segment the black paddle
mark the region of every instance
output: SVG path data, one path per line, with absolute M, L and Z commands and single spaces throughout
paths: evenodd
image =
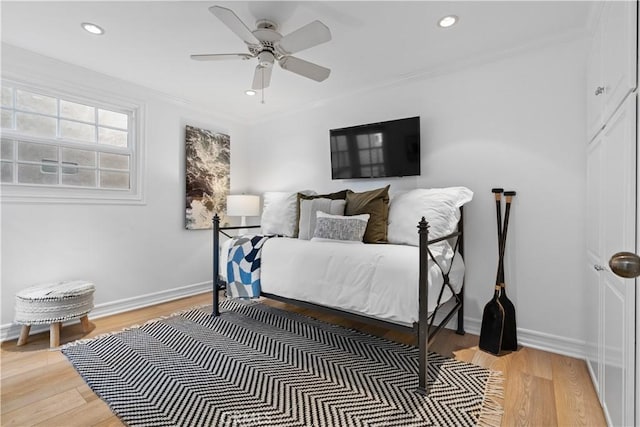
M 496 284 L 493 298 L 485 305 L 483 312 L 479 342 L 479 348 L 484 351 L 497 355 L 500 353 L 502 338 L 504 323 L 504 310 L 499 300 L 501 286 Z
M 485 305 L 483 312 L 479 342 L 479 348 L 484 351 L 494 354 L 499 354 L 502 346 L 502 340 L 504 325 L 505 312 L 500 300 L 500 296 L 502 287 L 499 281 L 501 267 L 499 258 L 497 275 L 493 298 Z M 491 190 L 495 195 L 497 211 L 499 256 L 502 248 L 501 194 L 504 190 L 500 188 L 495 188 Z
M 516 351 L 518 346 L 517 341 L 516 317 L 515 308 L 513 304 L 506 295 L 506 290 L 504 274 L 504 258 L 509 220 L 512 198 L 516 195 L 516 191 L 504 191 L 506 203 L 503 231 L 498 233 L 501 240 L 499 247 L 499 259 L 498 278 L 501 288 L 499 300 L 504 310 L 504 325 L 501 349 L 504 351 Z
M 501 188 L 494 188 L 491 190 L 493 194 L 494 193 L 496 205 L 497 231 L 498 229 L 498 253 L 500 257 L 500 253 L 502 242 L 502 224 L 501 211 L 502 213 L 501 204 L 501 194 L 505 191 Z M 498 270 L 498 274 L 500 273 Z M 498 266 L 499 268 L 499 263 Z

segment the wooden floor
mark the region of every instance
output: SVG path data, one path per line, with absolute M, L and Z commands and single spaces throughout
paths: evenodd
M 478 350 L 478 337 L 470 334 L 461 337 L 445 329 L 431 349 L 441 354 L 503 372 L 505 379 L 505 390 L 503 426 L 602 426 L 606 424 L 584 361 L 524 347 L 512 354 L 496 357 Z M 0 352 L 0 387 L 1 391 L 0 426 L 119 426 L 123 425 L 103 401 L 94 394 L 59 351 L 50 349 L 48 332 L 31 336 L 27 345 L 16 348 L 16 340 L 3 343 Z M 79 323 L 62 327 L 61 344 L 115 331 L 184 309 L 210 303 L 212 296 L 208 293 L 122 314 L 90 321 L 94 329 L 85 336 Z M 339 318 L 289 306 L 275 301 L 265 301 L 271 305 L 285 308 L 405 343 L 412 343 L 411 336 Z

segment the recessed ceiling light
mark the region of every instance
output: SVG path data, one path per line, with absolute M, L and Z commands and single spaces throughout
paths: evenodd
M 104 34 L 105 31 L 99 26 L 95 24 L 86 22 L 81 24 L 82 28 L 86 31 L 92 34 L 96 35 L 100 35 Z
M 256 95 L 256 91 L 254 90 L 246 90 L 245 93 L 246 95 L 251 96 L 252 96 Z
M 439 20 L 438 25 L 443 28 L 445 28 L 453 26 L 458 21 L 458 17 L 454 15 L 449 15 L 444 17 Z

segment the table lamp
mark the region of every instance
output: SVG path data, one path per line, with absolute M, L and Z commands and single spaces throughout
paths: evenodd
M 260 197 L 256 195 L 246 195 L 244 194 L 240 195 L 227 195 L 227 216 L 241 216 L 241 226 L 246 226 L 246 216 L 258 216 L 260 213 Z M 245 230 L 239 230 L 240 233 L 246 232 L 246 228 Z

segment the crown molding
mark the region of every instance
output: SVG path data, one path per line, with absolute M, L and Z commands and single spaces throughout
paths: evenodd
M 20 81 L 26 80 L 43 82 L 61 88 L 74 88 L 110 98 L 123 97 L 114 94 L 126 93 L 127 99 L 138 98 L 140 103 L 145 101 L 154 100 L 171 104 L 182 108 L 186 108 L 210 115 L 219 120 L 231 121 L 235 124 L 245 124 L 249 117 L 232 115 L 213 108 L 209 105 L 196 102 L 106 74 L 13 45 L 1 43 L 2 57 L 2 68 L 0 73 L 2 77 Z M 69 70 L 69 73 L 57 73 L 52 76 L 51 69 Z M 78 72 L 84 75 L 82 81 L 78 77 Z M 93 85 L 87 84 L 88 80 L 96 83 Z
M 310 111 L 339 100 L 351 98 L 370 92 L 396 86 L 400 86 L 472 69 L 484 65 L 543 50 L 552 46 L 588 39 L 589 34 L 586 28 L 570 30 L 558 35 L 548 37 L 513 48 L 499 50 L 454 61 L 445 65 L 421 69 L 395 77 L 384 82 L 372 85 L 352 91 L 344 92 L 337 96 L 324 98 L 308 104 L 294 110 L 275 112 L 257 119 L 252 119 L 252 125 L 263 123 L 297 114 L 303 111 Z

